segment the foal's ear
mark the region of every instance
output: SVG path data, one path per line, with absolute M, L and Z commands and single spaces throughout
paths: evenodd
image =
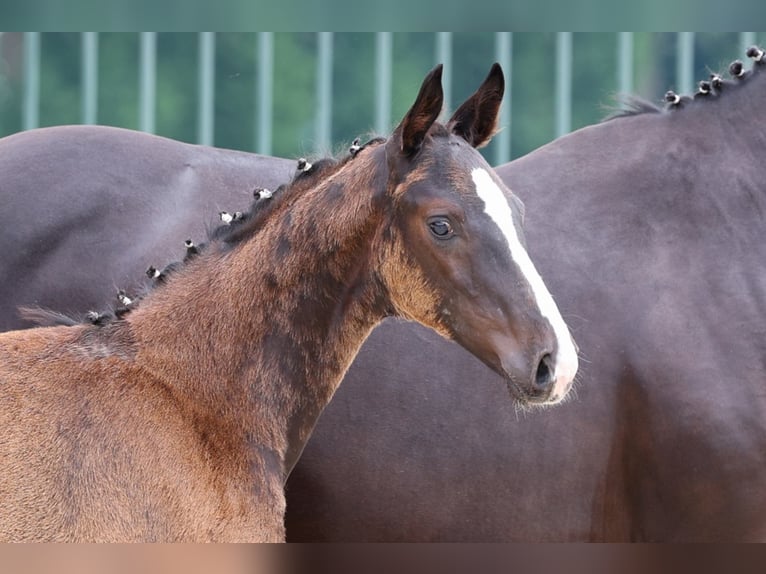
M 496 131 L 500 108 L 504 92 L 504 77 L 500 64 L 494 63 L 487 77 L 477 91 L 464 102 L 454 113 L 447 126 L 453 133 L 462 137 L 475 148 L 480 148 L 488 143 Z
M 419 150 L 428 130 L 440 114 L 443 103 L 443 92 L 441 82 L 443 66 L 439 64 L 425 77 L 416 100 L 395 131 L 400 139 L 400 148 L 402 153 L 407 156 L 412 156 Z

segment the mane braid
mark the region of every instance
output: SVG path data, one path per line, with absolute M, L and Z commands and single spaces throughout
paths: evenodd
M 721 74 L 711 73 L 709 80 L 699 82 L 697 93 L 690 95 L 677 95 L 671 91 L 666 92 L 664 100 L 667 104 L 664 109 L 640 97 L 633 95 L 617 96 L 617 106 L 606 106 L 608 115 L 601 121 L 605 122 L 610 120 L 650 113 L 667 113 L 683 109 L 687 103 L 712 100 L 728 91 L 740 88 L 751 80 L 755 76 L 761 73 L 766 63 L 766 55 L 758 46 L 752 46 L 747 51 L 747 56 L 754 61 L 751 69 L 745 71 L 743 62 L 736 60 L 731 63 L 727 70 L 733 79 L 724 79 Z
M 352 157 L 348 157 L 341 160 L 327 158 L 313 162 L 310 170 L 297 172 L 290 183 L 282 186 L 275 192 L 273 197 L 268 199 L 255 199 L 250 209 L 241 220 L 233 224 L 220 226 L 211 233 L 211 241 L 219 245 L 224 249 L 229 249 L 251 238 L 262 227 L 263 223 L 276 208 L 289 198 L 295 197 L 316 186 L 316 184 L 334 173 Z
M 279 187 L 272 198 L 266 199 L 255 199 L 249 211 L 243 215 L 242 219 L 229 225 L 222 225 L 211 232 L 210 241 L 218 241 L 224 249 L 230 248 L 252 237 L 262 226 L 263 222 L 273 210 L 289 197 L 293 197 L 313 188 L 320 182 L 330 177 L 357 156 L 359 152 L 369 146 L 385 142 L 387 138 L 375 137 L 364 144 L 347 151 L 342 158 L 325 158 L 312 161 L 308 170 L 298 169 L 290 182 Z

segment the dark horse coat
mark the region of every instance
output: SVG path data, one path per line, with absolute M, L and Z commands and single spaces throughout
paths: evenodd
M 766 541 L 766 288 L 766 117 L 759 105 L 766 96 L 766 66 L 759 60 L 753 73 L 717 85 L 711 95 L 702 94 L 661 111 L 647 105 L 609 121 L 577 131 L 497 169 L 504 182 L 525 201 L 528 244 L 580 347 L 583 363 L 574 401 L 547 411 L 516 415 L 504 406 L 496 385 L 467 354 L 415 327 L 384 325 L 374 333 L 348 374 L 346 384 L 324 416 L 288 484 L 290 508 L 288 531 L 295 539 L 347 540 L 722 541 Z M 418 382 L 417 400 L 404 392 Z M 424 359 L 439 356 L 438 370 Z
M 764 383 L 766 281 L 762 272 L 766 249 L 762 236 L 766 206 L 766 116 L 758 105 L 766 95 L 766 74 L 758 64 L 753 74 L 714 86 L 713 92 L 661 112 L 650 108 L 575 132 L 496 170 L 510 188 L 525 200 L 528 246 L 581 347 L 583 362 L 575 401 L 541 412 L 517 413 L 509 407 L 499 379 L 462 349 L 415 325 L 385 321 L 366 342 L 288 482 L 288 538 L 322 540 L 765 540 L 766 414 Z M 208 199 L 219 209 L 242 209 L 230 197 L 256 186 L 276 186 L 294 165 L 284 160 L 190 146 L 128 132 L 89 147 L 78 133 L 64 131 L 20 134 L 35 144 L 15 147 L 10 138 L 0 142 L 0 189 L 6 209 L 0 210 L 1 319 L 6 327 L 20 325 L 14 306 L 33 303 L 79 312 L 103 306 L 116 289 L 138 281 L 146 266 L 165 262 L 187 236 L 198 237 L 205 211 L 187 213 L 180 195 L 210 179 Z M 131 214 L 148 200 L 131 201 L 143 189 L 165 209 L 148 209 L 140 220 Z M 82 148 L 79 171 L 59 158 Z M 80 226 L 55 225 L 63 215 L 83 218 Z M 108 153 L 117 141 L 125 143 L 122 163 Z M 104 226 L 114 201 L 123 210 Z M 36 256 L 35 243 L 46 246 L 47 256 Z M 79 196 L 89 200 L 67 212 Z M 220 178 L 231 175 L 234 192 Z M 81 260 L 73 265 L 68 258 L 80 252 Z

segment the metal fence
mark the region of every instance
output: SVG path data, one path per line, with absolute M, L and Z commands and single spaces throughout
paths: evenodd
M 272 154 L 274 62 L 275 58 L 274 33 L 262 32 L 257 34 L 257 79 L 253 94 L 256 101 L 254 124 L 254 151 L 266 154 Z M 320 32 L 317 36 L 316 62 L 315 127 L 314 140 L 318 147 L 328 148 L 331 143 L 333 116 L 334 33 Z M 196 141 L 201 144 L 214 145 L 216 34 L 211 32 L 198 33 L 198 105 L 196 121 Z M 138 129 L 155 133 L 157 101 L 157 32 L 139 32 L 138 77 Z M 554 136 L 562 135 L 572 130 L 573 33 L 561 32 L 555 36 Z M 384 132 L 390 128 L 392 103 L 393 34 L 389 32 L 375 33 L 374 77 L 375 81 L 374 118 L 376 131 Z M 31 129 L 40 125 L 40 108 L 41 32 L 28 32 L 23 35 L 23 76 L 22 129 Z M 99 86 L 99 33 L 84 31 L 81 35 L 81 101 L 80 122 L 94 125 L 99 119 L 98 100 Z M 634 32 L 614 33 L 616 91 L 626 93 L 634 91 Z M 675 35 L 676 53 L 675 87 L 681 92 L 692 92 L 694 84 L 695 33 L 686 32 Z M 450 81 L 453 71 L 453 32 L 440 32 L 433 35 L 435 60 L 444 64 L 445 100 L 451 102 Z M 493 33 L 495 57 L 505 70 L 509 86 L 513 84 L 514 34 L 509 32 Z M 511 159 L 511 138 L 508 130 L 493 147 L 491 161 L 501 163 Z M 756 32 L 739 33 L 739 53 L 757 40 Z M 512 113 L 511 88 L 506 90 L 502 122 L 506 126 Z

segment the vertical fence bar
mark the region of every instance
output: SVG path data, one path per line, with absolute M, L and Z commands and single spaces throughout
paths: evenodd
M 495 39 L 496 59 L 503 69 L 505 78 L 505 89 L 501 109 L 499 126 L 501 130 L 495 137 L 496 144 L 495 155 L 495 166 L 511 161 L 511 124 L 512 120 L 511 107 L 512 75 L 512 32 L 496 32 Z
M 443 107 L 447 110 L 451 110 L 452 62 L 452 32 L 438 32 L 436 35 L 436 63 L 443 63 L 442 83 L 444 96 L 444 102 Z
M 756 32 L 740 32 L 739 36 L 740 38 L 740 48 L 738 58 L 743 59 L 748 48 L 756 43 Z
M 556 36 L 556 72 L 555 95 L 555 137 L 559 137 L 568 133 L 571 129 L 571 102 L 572 96 L 571 92 L 572 76 L 572 32 L 558 32 Z
M 626 95 L 633 93 L 634 65 L 634 37 L 633 32 L 620 32 L 618 35 L 617 58 L 617 90 L 618 94 Z
M 215 32 L 199 32 L 199 97 L 198 120 L 198 143 L 205 145 L 213 145 L 214 137 L 214 116 L 215 62 Z
M 331 145 L 332 113 L 333 40 L 333 32 L 320 32 L 318 35 L 317 92 L 316 145 L 318 151 L 328 152 Z
M 677 91 L 681 94 L 690 94 L 693 90 L 694 64 L 694 32 L 679 32 L 677 38 L 677 56 L 676 77 Z
M 390 128 L 391 118 L 392 88 L 392 32 L 376 32 L 376 66 L 375 70 L 376 78 L 375 109 L 375 129 L 378 134 L 386 134 Z
M 144 132 L 155 133 L 156 89 L 156 32 L 140 32 L 139 84 L 139 129 Z
M 273 110 L 274 56 L 274 37 L 273 32 L 258 32 L 258 68 L 256 92 L 258 96 L 257 105 L 256 152 L 266 155 L 272 155 L 272 132 L 273 126 L 272 122 Z
M 39 126 L 40 89 L 40 32 L 26 32 L 24 36 L 23 57 L 24 79 L 23 113 L 22 122 L 22 129 L 27 130 L 35 128 Z
M 98 33 L 94 32 L 83 32 L 81 35 L 81 66 L 82 72 L 81 83 L 81 122 L 84 124 L 94 124 L 97 122 L 98 102 Z

